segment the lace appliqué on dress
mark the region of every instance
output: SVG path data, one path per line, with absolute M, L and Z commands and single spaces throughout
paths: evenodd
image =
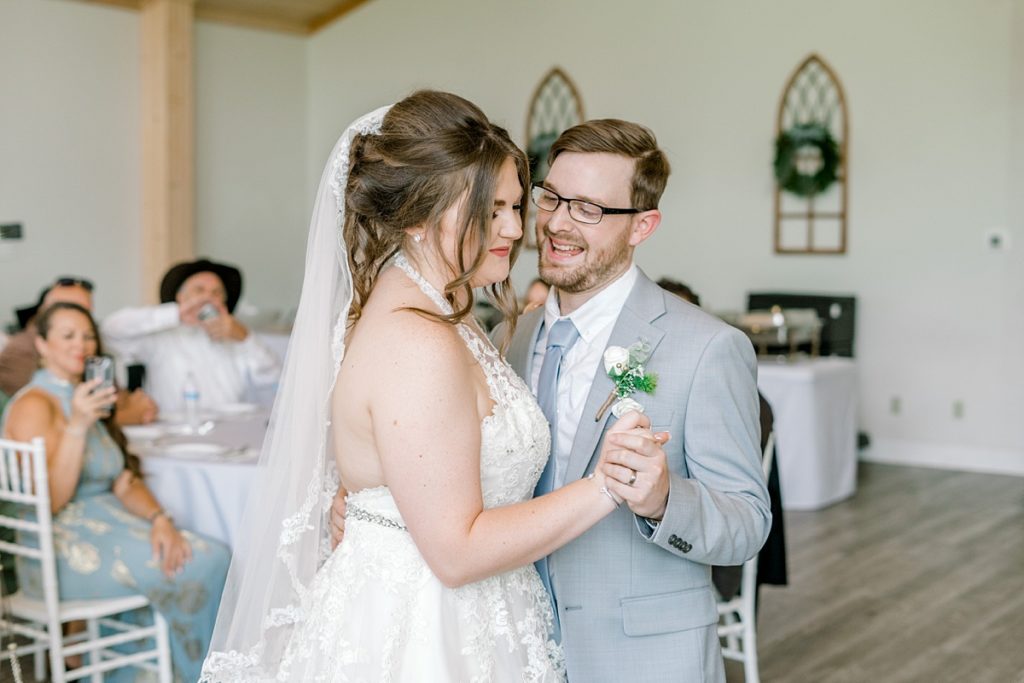
M 279 669 L 277 681 L 374 681 L 455 680 L 479 683 L 502 681 L 564 681 L 564 664 L 560 648 L 549 637 L 553 620 L 550 600 L 532 564 L 455 589 L 447 588 L 434 576 L 416 546 L 387 487 L 378 487 L 349 494 L 345 540 L 325 563 L 303 603 L 302 614 Z M 458 325 L 459 334 L 483 370 L 495 409 L 481 422 L 481 488 L 486 508 L 528 500 L 549 454 L 550 438 L 548 426 L 530 391 L 486 339 L 466 323 Z M 443 313 L 452 312 L 444 298 L 419 275 L 401 253 L 393 261 L 425 292 Z

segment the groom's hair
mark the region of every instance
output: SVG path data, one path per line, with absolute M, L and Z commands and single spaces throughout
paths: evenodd
M 563 132 L 550 148 L 548 161 L 550 165 L 563 152 L 592 153 L 609 153 L 625 156 L 635 161 L 631 190 L 631 200 L 633 207 L 643 210 L 657 209 L 671 171 L 666 155 L 658 147 L 656 138 L 651 130 L 639 124 L 617 119 L 594 119 L 575 126 Z

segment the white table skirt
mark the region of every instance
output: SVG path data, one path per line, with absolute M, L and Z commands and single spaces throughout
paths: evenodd
M 240 529 L 246 500 L 257 470 L 255 462 L 228 462 L 222 463 L 186 460 L 171 457 L 147 456 L 142 461 L 147 483 L 161 505 L 173 515 L 177 526 L 193 531 L 222 542 L 233 549 Z
M 786 362 L 763 361 L 759 363 L 758 387 L 773 409 L 783 509 L 794 510 L 813 510 L 825 507 L 848 497 L 855 492 L 857 464 L 856 441 L 856 365 L 852 359 L 829 357 Z
M 201 437 L 178 436 L 139 446 L 143 470 L 148 485 L 159 503 L 173 515 L 178 527 L 197 532 L 233 547 L 238 538 L 247 497 L 256 477 L 258 456 L 266 426 L 266 414 L 261 411 L 251 415 L 218 419 L 213 430 Z M 187 452 L 187 443 L 216 444 L 233 449 L 247 449 L 242 453 L 234 451 L 224 456 Z M 179 448 L 173 455 L 166 451 L 167 444 L 174 444 Z

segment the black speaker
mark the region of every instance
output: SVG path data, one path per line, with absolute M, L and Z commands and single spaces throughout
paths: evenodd
M 774 306 L 779 306 L 784 309 L 791 308 L 815 309 L 822 322 L 820 354 L 824 356 L 832 355 L 848 357 L 854 357 L 855 319 L 856 300 L 854 296 L 833 295 L 829 294 L 753 292 L 748 294 L 748 311 L 761 310 L 769 310 Z

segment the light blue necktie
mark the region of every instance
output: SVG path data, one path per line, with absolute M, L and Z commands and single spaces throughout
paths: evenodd
M 543 495 L 553 490 L 556 464 L 557 409 L 558 381 L 563 359 L 579 337 L 579 332 L 570 319 L 564 318 L 555 322 L 548 335 L 546 350 L 537 386 L 537 394 L 538 402 L 550 426 L 552 447 L 547 463 L 535 488 L 535 496 Z M 554 610 L 555 641 L 560 641 L 560 628 L 556 602 L 545 557 L 535 562 L 542 581 L 552 598 Z

